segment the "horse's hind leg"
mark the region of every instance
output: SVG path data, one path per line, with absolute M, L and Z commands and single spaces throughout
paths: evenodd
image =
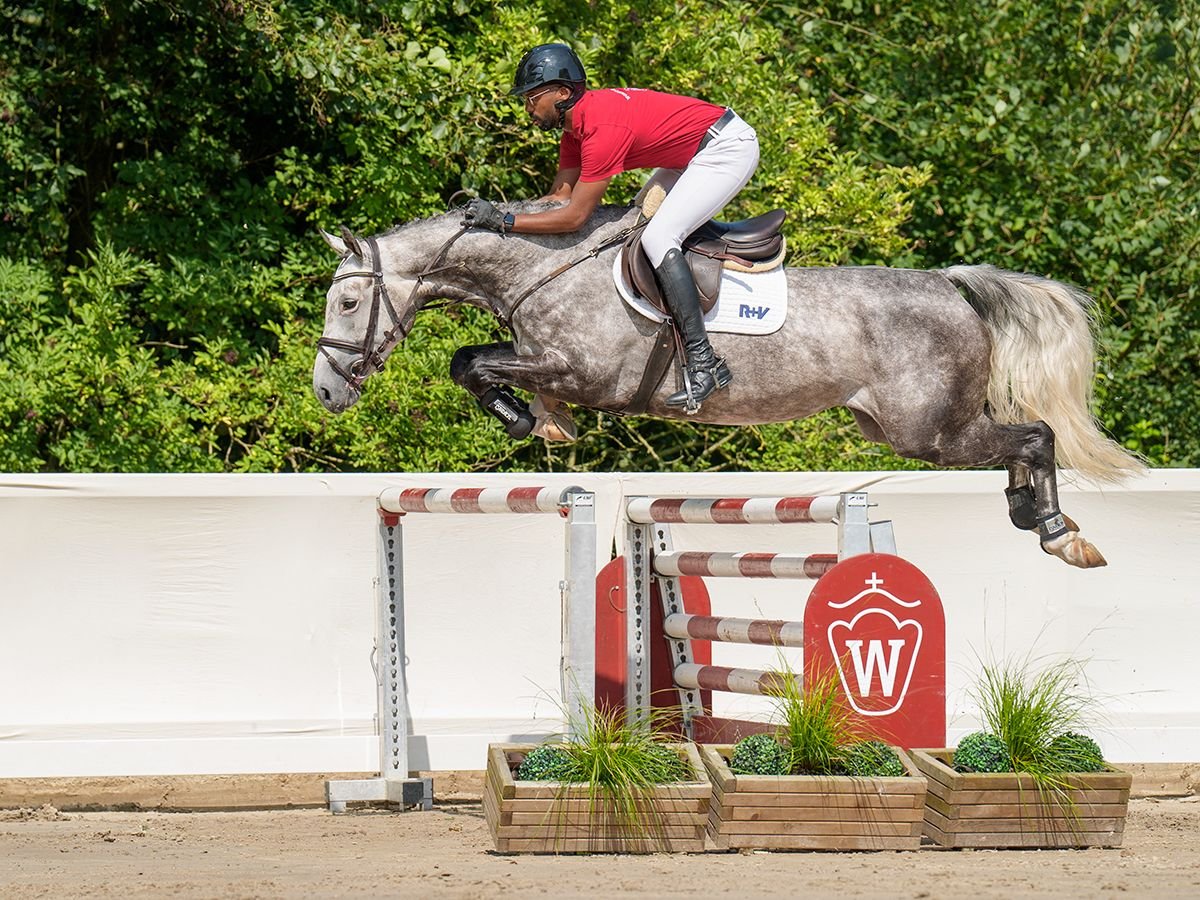
M 1008 465 L 1009 485 L 1005 492 L 1008 503 L 1010 520 L 1018 529 L 1033 531 L 1038 529 L 1038 514 L 1029 470 L 1021 465 Z M 1078 527 L 1070 517 L 1064 514 L 1063 518 L 1069 530 L 1078 532 Z
M 1030 473 L 1023 465 L 1007 465 L 1009 476 L 1009 486 L 1005 492 L 1008 503 L 1009 516 L 1014 526 L 1022 530 L 1034 530 L 1037 526 L 1037 518 L 1034 493 L 1030 481 Z
M 1054 437 L 1050 427 L 1041 421 L 1011 425 L 999 424 L 982 414 L 965 427 L 922 435 L 906 428 L 899 437 L 889 429 L 889 440 L 897 452 L 945 466 L 977 466 L 1004 465 L 1009 471 L 1010 485 L 1008 493 L 1011 520 L 1020 528 L 1038 531 L 1043 550 L 1083 569 L 1107 565 L 1101 553 L 1078 533 L 1078 527 L 1059 510 L 1054 451 Z
M 1108 564 L 1097 548 L 1079 534 L 1078 525 L 1069 517 L 1062 514 L 1059 506 L 1053 432 L 1045 423 L 1038 421 L 1026 425 L 1012 426 L 996 426 L 1002 428 L 1036 428 L 1041 432 L 1035 451 L 1024 465 L 1028 468 L 1034 499 L 1035 521 L 1029 530 L 1037 529 L 1043 550 L 1081 568 L 1101 567 Z

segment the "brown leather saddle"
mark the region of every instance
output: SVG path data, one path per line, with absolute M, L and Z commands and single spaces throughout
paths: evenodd
M 786 216 L 786 210 L 778 209 L 746 220 L 728 223 L 711 220 L 691 234 L 683 243 L 683 250 L 700 294 L 702 310 L 707 313 L 717 301 L 721 280 L 721 271 L 727 262 L 746 271 L 752 270 L 754 264 L 770 260 L 780 255 L 785 242 L 780 230 Z M 622 248 L 622 274 L 626 284 L 661 311 L 668 312 L 652 266 L 640 245 L 644 228 L 638 228 L 625 242 Z

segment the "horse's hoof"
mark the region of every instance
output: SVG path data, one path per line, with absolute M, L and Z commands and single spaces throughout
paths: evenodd
M 1107 566 L 1107 561 L 1096 547 L 1078 534 L 1078 530 L 1071 530 L 1055 539 L 1042 543 L 1042 549 L 1046 552 L 1059 558 L 1071 565 L 1081 568 L 1093 568 Z M 1069 525 L 1075 524 L 1068 520 Z
M 533 429 L 533 434 L 548 441 L 559 442 L 574 442 L 577 438 L 577 428 L 569 411 L 563 407 L 556 404 L 551 408 L 540 397 L 535 397 L 530 409 L 536 417 L 536 423 Z
M 572 419 L 560 413 L 554 413 L 543 419 L 539 419 L 532 433 L 548 441 L 557 442 L 574 442 L 577 438 L 577 429 Z

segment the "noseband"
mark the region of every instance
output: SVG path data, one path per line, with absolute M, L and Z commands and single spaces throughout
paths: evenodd
M 444 243 L 432 263 L 416 276 L 416 281 L 408 297 L 407 314 L 402 321 L 390 298 L 384 280 L 377 241 L 373 236 L 366 239 L 371 255 L 371 270 L 349 272 L 333 276 L 332 283 L 359 277 L 370 277 L 373 281 L 371 307 L 367 329 L 360 344 L 323 336 L 316 341 L 319 351 L 325 356 L 331 367 L 355 392 L 360 392 L 362 384 L 373 371 L 382 371 L 385 360 L 384 355 L 406 338 L 413 325 L 416 315 L 415 297 L 425 278 L 438 272 L 459 267 L 442 265 L 449 248 L 469 229 L 463 227 Z M 385 309 L 393 325 L 384 332 L 378 345 L 372 347 L 372 340 L 376 330 L 381 306 Z M 327 348 L 331 348 L 357 354 L 347 368 L 339 363 Z

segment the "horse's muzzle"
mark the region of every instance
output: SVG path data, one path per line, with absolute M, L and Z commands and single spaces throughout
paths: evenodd
M 339 376 L 327 365 L 323 367 L 318 364 L 314 371 L 313 384 L 314 394 L 325 409 L 336 414 L 342 413 L 358 402 L 362 392 L 357 386 Z

